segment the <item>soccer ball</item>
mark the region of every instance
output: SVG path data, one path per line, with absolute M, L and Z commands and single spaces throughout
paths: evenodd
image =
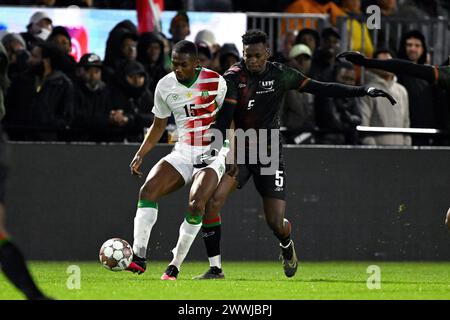
M 131 247 L 129 243 L 123 239 L 117 238 L 113 238 L 108 240 L 102 245 L 100 249 L 99 256 L 100 261 L 105 268 L 111 271 L 121 271 L 125 269 L 129 266 L 132 261 L 133 257 L 133 252 Z

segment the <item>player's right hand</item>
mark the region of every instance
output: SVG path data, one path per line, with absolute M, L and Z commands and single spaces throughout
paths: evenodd
M 336 58 L 338 60 L 343 58 L 352 63 L 356 65 L 364 65 L 365 60 L 366 58 L 364 55 L 357 51 L 346 51 L 348 52 L 343 52 L 337 55 Z
M 131 162 L 129 168 L 130 166 L 131 174 L 133 175 L 137 175 L 140 179 L 143 175 L 143 174 L 139 169 L 141 165 L 143 160 L 142 156 L 138 155 L 135 155 L 135 156 Z

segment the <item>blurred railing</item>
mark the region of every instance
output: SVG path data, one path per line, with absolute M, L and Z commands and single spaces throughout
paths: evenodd
M 329 15 L 325 14 L 302 14 L 280 13 L 269 13 L 247 12 L 247 29 L 261 29 L 267 33 L 269 40 L 269 45 L 272 52 L 279 50 L 285 34 L 290 31 L 296 31 L 305 28 L 312 28 L 318 30 L 319 33 L 324 28 L 330 25 L 329 19 Z
M 427 44 L 431 64 L 441 64 L 449 58 L 450 50 L 450 39 L 449 20 L 443 17 L 433 18 L 426 18 L 415 20 L 400 18 L 389 18 L 383 17 L 381 20 L 381 29 L 368 29 L 366 23 L 367 17 L 360 16 L 356 17 L 350 17 L 346 16 L 337 18 L 337 26 L 341 35 L 341 50 L 357 50 L 363 52 L 368 43 L 372 42 L 374 48 L 389 48 L 398 50 L 402 35 L 411 30 L 419 30 L 424 34 Z M 361 30 L 368 30 L 368 32 L 358 32 L 358 36 L 363 37 L 359 41 L 362 48 L 355 48 L 353 41 L 354 39 L 355 26 Z M 370 39 L 365 38 L 368 34 Z

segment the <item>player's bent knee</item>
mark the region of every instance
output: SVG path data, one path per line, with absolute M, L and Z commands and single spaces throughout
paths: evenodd
M 204 201 L 197 199 L 193 199 L 189 201 L 189 210 L 191 214 L 196 215 L 202 215 L 204 214 L 206 205 Z

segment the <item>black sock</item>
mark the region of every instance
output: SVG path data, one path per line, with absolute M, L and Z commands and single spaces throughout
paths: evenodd
M 31 276 L 28 270 L 23 256 L 19 249 L 11 242 L 6 242 L 0 246 L 0 263 L 3 271 L 7 278 L 20 290 L 25 294 L 27 298 L 31 300 L 36 299 L 41 299 L 45 297 L 39 289 L 38 289 Z
M 202 226 L 202 234 L 203 238 L 206 248 L 208 257 L 213 257 L 219 255 L 220 255 L 220 250 L 221 230 L 221 226 L 220 224 L 215 226 L 209 227 Z

